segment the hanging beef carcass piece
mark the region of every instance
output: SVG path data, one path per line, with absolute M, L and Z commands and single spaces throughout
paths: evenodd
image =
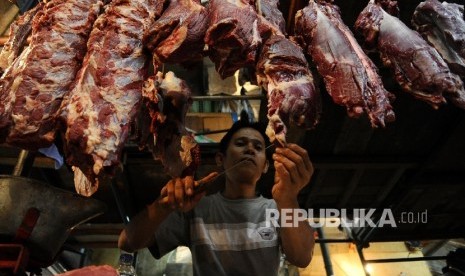
M 44 3 L 40 2 L 32 9 L 28 11 L 11 24 L 10 27 L 8 41 L 4 45 L 0 54 L 0 77 L 9 65 L 10 66 L 13 62 L 19 55 L 23 49 L 26 43 L 27 39 L 31 32 L 32 28 L 32 21 L 36 13 L 44 7 Z
M 102 15 L 96 21 L 88 42 L 88 51 L 84 59 L 83 67 L 79 72 L 74 86 L 69 96 L 63 103 L 63 118 L 67 128 L 65 135 L 65 150 L 68 164 L 77 167 L 87 177 L 79 179 L 90 181 L 82 185 L 93 186 L 82 190 L 89 191 L 88 196 L 98 188 L 99 179 L 114 172 L 115 167 L 120 163 L 120 155 L 127 138 L 130 124 L 134 117 L 140 104 L 142 87 L 147 72 L 148 58 L 143 50 L 143 34 L 148 28 L 159 11 L 156 0 L 116 0 L 111 2 Z
M 316 90 L 313 78 L 302 50 L 298 45 L 281 35 L 273 35 L 264 43 L 256 68 L 258 83 L 266 89 L 268 97 L 268 117 L 269 121 L 266 132 L 272 142 L 278 143 L 282 145 L 286 145 L 286 134 L 289 128 L 295 126 L 303 128 L 312 128 L 317 124 L 321 111 L 321 101 L 319 91 Z
M 387 12 L 389 14 L 394 16 L 399 17 L 400 13 L 399 7 L 397 1 L 389 0 L 375 0 L 373 1 L 379 5 L 379 6 L 383 8 L 383 10 Z M 374 2 L 372 1 L 370 0 L 370 2 Z
M 169 5 L 162 15 L 154 24 L 150 29 L 145 39 L 147 48 L 153 53 L 155 59 L 160 63 L 174 63 L 189 64 L 197 61 L 201 61 L 203 57 L 204 44 L 204 38 L 207 27 L 207 10 L 201 5 L 199 0 L 171 0 Z
M 285 21 L 283 16 L 281 12 L 278 8 L 279 3 L 278 0 L 261 0 L 259 1 L 255 1 L 255 7 L 259 13 L 258 18 L 258 30 L 260 30 L 260 37 L 262 42 L 266 40 L 273 35 L 280 35 L 284 36 L 286 34 L 285 25 Z M 255 64 L 250 64 L 240 69 L 238 79 L 240 85 L 242 86 L 245 82 L 250 81 L 251 84 L 257 85 Z M 259 47 L 258 52 L 259 56 L 260 49 Z
M 63 98 L 69 91 L 79 69 L 86 51 L 86 43 L 93 24 L 99 13 L 103 2 L 95 0 L 55 0 L 49 2 L 34 17 L 32 25 L 32 38 L 30 44 L 13 63 L 4 74 L 0 86 L 0 97 L 3 104 L 0 108 L 0 130 L 7 138 L 8 144 L 31 150 L 51 146 L 55 137 L 59 108 Z
M 389 14 L 378 4 L 371 1 L 359 16 L 355 24 L 355 29 L 364 36 L 367 48 L 376 48 L 380 53 L 381 58 L 384 64 L 393 70 L 395 78 L 404 91 L 411 93 L 415 97 L 425 101 L 436 109 L 441 104 L 445 102 L 443 95 L 457 96 L 460 90 L 464 89 L 461 81 L 457 75 L 451 73 L 447 65 L 436 50 L 429 45 L 418 33 L 410 29 L 397 18 Z
M 440 2 L 437 0 L 428 0 L 419 4 L 415 10 L 412 20 L 412 24 L 416 29 L 441 55 L 447 63 L 452 72 L 459 75 L 465 79 L 465 32 L 464 5 L 460 5 L 453 3 Z
M 278 7 L 279 3 L 279 0 L 256 0 L 256 6 L 260 11 L 260 15 L 273 25 L 284 35 L 286 35 L 285 22 L 284 18 L 281 12 Z
M 161 161 L 166 173 L 172 177 L 182 177 L 190 175 L 192 176 L 200 163 L 200 149 L 194 138 L 187 130 L 185 126 L 185 117 L 192 102 L 191 92 L 185 81 L 178 78 L 171 72 L 167 72 L 164 77 L 160 71 L 156 76 L 151 77 L 145 82 L 143 92 L 143 107 L 140 114 L 141 120 L 138 121 L 142 133 L 141 138 L 141 146 L 147 146 L 153 154 L 154 158 Z
M 342 21 L 338 7 L 328 2 L 310 0 L 307 7 L 297 12 L 295 22 L 295 35 L 297 40 L 315 63 L 319 73 L 324 79 L 327 90 L 336 104 L 345 106 L 350 117 L 359 117 L 364 111 L 367 113 L 373 127 L 385 126 L 385 122 L 390 122 L 394 120 L 395 116 L 389 101 L 389 97 L 393 97 L 384 87 L 374 64 L 363 51 L 349 29 Z
M 459 5 L 454 3 L 440 2 L 436 0 L 428 0 L 419 4 L 416 9 L 413 16 L 412 23 L 420 34 L 438 51 L 447 63 L 451 71 L 465 79 L 465 21 L 463 17 L 464 13 L 464 5 Z M 447 99 L 459 107 L 465 109 L 465 90 L 461 89 L 456 96 L 446 94 Z
M 208 54 L 210 58 L 215 64 L 216 70 L 222 78 L 232 76 L 239 68 L 255 66 L 257 53 L 261 44 L 263 32 L 267 32 L 268 28 L 260 29 L 263 25 L 259 24 L 260 20 L 255 8 L 250 4 L 248 0 L 211 0 L 208 6 L 209 27 L 206 33 L 205 42 L 208 46 Z

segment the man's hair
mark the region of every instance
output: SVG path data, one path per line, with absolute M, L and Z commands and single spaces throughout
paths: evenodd
M 243 110 L 240 116 L 240 120 L 236 121 L 221 140 L 219 144 L 219 149 L 221 153 L 225 154 L 230 141 L 231 141 L 233 135 L 238 131 L 243 128 L 251 128 L 257 130 L 261 134 L 264 139 L 266 148 L 270 145 L 270 141 L 266 133 L 266 129 L 265 125 L 259 122 L 250 122 L 249 118 L 247 113 Z

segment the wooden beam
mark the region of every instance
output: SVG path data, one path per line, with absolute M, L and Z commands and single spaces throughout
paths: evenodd
M 33 167 L 44 168 L 54 169 L 55 167 L 55 161 L 52 159 L 47 157 L 37 156 L 34 160 Z M 4 157 L 0 158 L 0 165 L 7 165 L 14 166 L 17 162 L 18 158 L 12 157 Z
M 0 6 L 0 14 L 2 15 L 0 18 L 0 35 L 4 34 L 8 29 L 12 21 L 14 21 L 19 11 L 18 7 L 10 3 L 3 2 Z

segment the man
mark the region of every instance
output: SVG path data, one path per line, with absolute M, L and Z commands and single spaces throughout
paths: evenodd
M 277 148 L 273 156 L 275 171 L 275 181 L 272 191 L 273 200 L 256 195 L 256 184 L 262 174 L 268 170 L 269 163 L 266 156 L 266 145 L 270 143 L 262 126 L 243 119 L 235 123 L 220 142 L 220 151 L 216 157 L 216 163 L 224 168 L 226 181 L 224 190 L 216 194 L 204 197 L 205 192 L 195 192 L 194 187 L 198 186 L 200 181 L 194 181 L 192 177 L 170 180 L 162 190 L 160 198 L 134 217 L 122 232 L 119 239 L 119 248 L 130 252 L 147 246 L 157 259 L 180 245 L 188 246 L 192 252 L 194 275 L 277 275 L 281 251 L 285 254 L 287 261 L 299 267 L 306 267 L 311 261 L 314 244 L 313 231 L 306 221 L 299 221 L 298 226 L 277 228 L 272 223 L 266 222 L 266 209 L 298 208 L 297 195 L 302 188 L 308 184 L 313 173 L 313 167 L 305 150 L 295 144 L 289 144 L 284 148 Z M 212 174 L 206 178 L 216 176 Z M 294 222 L 287 220 L 288 224 Z

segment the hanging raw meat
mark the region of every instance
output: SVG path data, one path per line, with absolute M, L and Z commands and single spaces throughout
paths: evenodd
M 188 110 L 192 102 L 191 92 L 185 81 L 178 78 L 172 72 L 168 72 L 164 77 L 160 71 L 158 74 L 148 79 L 145 83 L 143 91 L 143 108 L 140 115 L 142 120 L 139 121 L 141 131 L 147 135 L 142 135 L 142 146 L 147 146 L 153 154 L 154 158 L 161 161 L 166 173 L 173 177 L 183 177 L 189 175 L 193 175 L 200 163 L 200 149 L 194 138 L 187 130 L 185 126 L 185 118 Z
M 336 104 L 345 106 L 350 117 L 359 117 L 364 111 L 368 116 L 373 127 L 385 126 L 385 122 L 390 122 L 394 120 L 395 116 L 389 101 L 389 97 L 393 97 L 384 87 L 374 64 L 363 51 L 349 29 L 342 21 L 338 7 L 329 2 L 321 1 L 317 4 L 314 0 L 310 0 L 309 5 L 305 8 L 297 12 L 296 17 L 295 32 L 296 38 L 316 65 L 319 73 L 324 79 L 327 90 Z
M 457 75 L 451 73 L 447 65 L 436 50 L 429 45 L 421 37 L 418 33 L 410 29 L 397 18 L 387 13 L 380 5 L 371 1 L 359 16 L 355 25 L 356 30 L 362 34 L 368 48 L 376 48 L 380 53 L 383 63 L 394 71 L 395 78 L 404 91 L 411 93 L 415 97 L 425 101 L 433 107 L 436 108 L 445 101 L 443 94 L 456 97 L 463 88 L 462 82 Z M 392 1 L 383 1 L 383 4 L 387 2 L 392 4 Z
M 259 11 L 260 11 L 260 15 L 264 17 L 267 21 L 274 25 L 284 36 L 286 33 L 285 25 L 286 25 L 284 18 L 281 12 L 278 7 L 279 5 L 279 0 L 256 0 L 256 6 Z
M 211 0 L 208 6 L 209 18 L 208 22 L 209 27 L 206 33 L 205 42 L 208 46 L 208 54 L 210 58 L 215 64 L 216 70 L 222 78 L 232 76 L 239 68 L 246 67 L 255 66 L 257 53 L 262 41 L 260 31 L 259 17 L 253 6 L 246 0 L 228 1 L 230 0 Z
M 30 44 L 13 63 L 4 74 L 0 86 L 0 97 L 3 104 L 0 108 L 0 132 L 7 137 L 7 144 L 33 150 L 44 147 L 48 147 L 53 143 L 57 126 L 58 111 L 63 97 L 68 93 L 82 62 L 86 49 L 86 43 L 93 24 L 99 13 L 103 2 L 95 0 L 56 0 L 48 2 L 34 17 L 32 25 L 32 38 Z
M 79 73 L 72 91 L 63 106 L 63 113 L 64 121 L 67 127 L 65 135 L 65 150 L 68 164 L 79 168 L 89 181 L 88 185 L 98 185 L 99 179 L 114 172 L 115 167 L 120 163 L 120 155 L 128 136 L 129 126 L 135 115 L 140 104 L 142 87 L 147 72 L 148 58 L 144 52 L 142 40 L 144 31 L 147 31 L 159 10 L 155 8 L 156 0 L 115 0 L 109 4 L 104 13 L 96 21 L 88 42 L 88 51 L 85 57 L 83 66 Z M 84 190 L 95 191 L 92 187 Z
M 267 134 L 272 142 L 276 142 L 282 145 L 286 145 L 286 134 L 289 128 L 295 126 L 303 128 L 312 128 L 317 124 L 321 111 L 321 101 L 319 93 L 315 87 L 313 78 L 302 50 L 298 45 L 281 35 L 274 35 L 265 42 L 262 48 L 260 56 L 258 60 L 256 70 L 258 83 L 266 89 L 268 97 L 268 117 L 269 121 L 267 129 Z
M 437 0 L 428 0 L 419 4 L 416 9 L 413 16 L 412 23 L 416 29 L 441 55 L 447 63 L 452 72 L 459 75 L 465 79 L 465 21 L 463 17 L 464 11 L 464 5 L 459 5 L 454 3 L 440 2 Z
M 199 61 L 203 58 L 204 42 L 204 38 L 207 27 L 207 10 L 200 4 L 200 0 L 171 0 L 168 7 L 161 16 L 150 29 L 146 39 L 146 45 L 152 52 L 156 60 L 161 63 L 191 63 Z
M 19 55 L 23 49 L 26 43 L 27 39 L 31 32 L 32 28 L 32 21 L 36 13 L 43 8 L 44 4 L 41 2 L 32 9 L 28 11 L 11 24 L 9 34 L 8 41 L 4 45 L 0 54 L 0 77 L 9 65 L 10 66 L 13 62 Z

